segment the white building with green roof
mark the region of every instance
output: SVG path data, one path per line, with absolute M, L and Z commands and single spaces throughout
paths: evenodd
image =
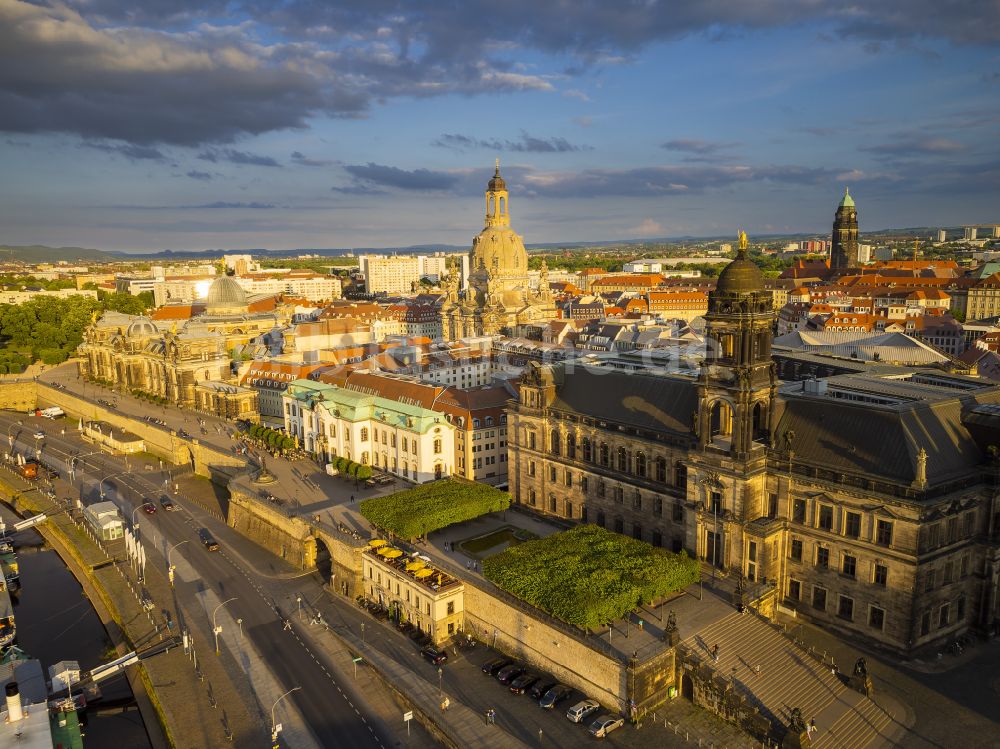
M 302 379 L 291 382 L 283 396 L 285 427 L 289 434 L 297 437 L 308 452 L 323 453 L 328 463 L 342 457 L 392 474 L 414 483 L 422 483 L 450 475 L 454 472 L 455 428 L 441 413 L 417 405 L 331 384 Z

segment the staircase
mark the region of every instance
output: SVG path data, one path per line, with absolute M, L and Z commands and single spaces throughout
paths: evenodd
M 805 721 L 815 720 L 817 731 L 812 734 L 812 749 L 870 749 L 892 745 L 893 718 L 869 698 L 847 687 L 826 667 L 755 614 L 734 612 L 707 626 L 681 643 L 685 661 L 697 660 L 709 667 L 720 677 L 731 682 L 738 693 L 744 695 L 775 723 L 788 726 L 790 711 L 798 706 Z M 719 645 L 719 661 L 714 663 L 711 652 L 715 645 Z

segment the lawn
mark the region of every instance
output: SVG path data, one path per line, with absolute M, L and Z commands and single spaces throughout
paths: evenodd
M 596 525 L 582 525 L 571 530 L 515 545 L 483 561 L 483 574 L 500 588 L 568 623 L 583 629 L 598 629 L 637 607 L 680 590 L 698 579 L 698 563 L 683 553 L 675 554 L 641 541 L 608 531 Z
M 505 510 L 510 506 L 510 494 L 490 486 L 453 477 L 432 482 L 388 495 L 364 500 L 359 505 L 360 513 L 378 528 L 392 533 L 400 538 L 411 539 L 451 525 L 473 519 L 482 515 Z

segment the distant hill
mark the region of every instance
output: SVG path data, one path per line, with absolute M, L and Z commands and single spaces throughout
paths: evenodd
M 66 261 L 71 262 L 80 260 L 85 261 L 111 262 L 116 259 L 114 255 L 108 252 L 92 248 L 72 247 L 51 247 L 39 245 L 19 246 L 0 245 L 0 260 L 12 258 L 16 260 L 32 263 L 53 262 Z

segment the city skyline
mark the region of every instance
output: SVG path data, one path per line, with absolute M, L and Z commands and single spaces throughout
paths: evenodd
M 742 227 L 751 233 L 827 232 L 845 184 L 857 199 L 861 231 L 892 227 L 992 222 L 1000 190 L 998 21 L 981 5 L 881 4 L 876 8 L 825 10 L 803 5 L 670 9 L 654 3 L 608 14 L 599 3 L 581 4 L 569 16 L 551 6 L 465 4 L 444 14 L 435 4 L 318 6 L 174 2 L 137 10 L 109 1 L 50 6 L 0 0 L 0 47 L 9 57 L 1 83 L 0 149 L 8 177 L 0 193 L 4 243 L 90 246 L 115 250 L 466 245 L 482 225 L 482 190 L 498 156 L 511 192 L 512 225 L 530 243 L 672 236 L 721 236 Z

